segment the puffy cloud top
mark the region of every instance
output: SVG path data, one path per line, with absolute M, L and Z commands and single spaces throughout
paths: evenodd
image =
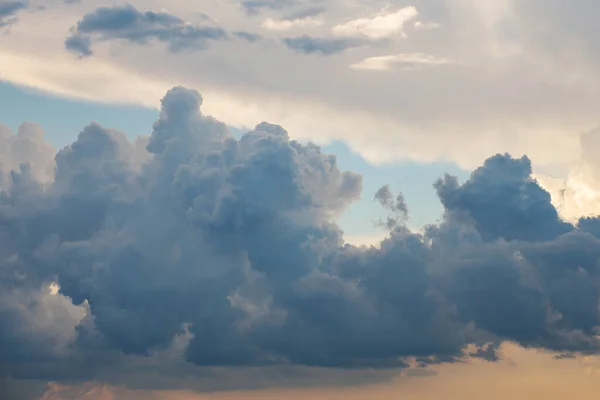
M 427 363 L 453 360 L 468 355 L 496 360 L 492 344 L 506 341 L 560 351 L 597 352 L 600 242 L 596 218 L 588 218 L 576 226 L 560 221 L 548 195 L 531 176 L 531 161 L 503 155 L 492 156 L 462 184 L 449 175 L 435 183 L 446 213 L 440 223 L 417 235 L 403 225 L 409 211 L 402 196 L 382 187 L 374 197 L 390 211 L 389 235 L 378 248 L 346 245 L 334 218 L 361 195 L 362 177 L 339 169 L 334 155 L 325 155 L 317 145 L 296 143 L 282 127 L 263 122 L 236 140 L 223 123 L 201 113 L 202 97 L 195 91 L 176 86 L 163 97 L 161 113 L 150 136 L 128 141 L 124 134 L 93 123 L 85 127 L 75 142 L 55 154 L 36 126 L 25 124 L 15 136 L 3 128 L 0 141 L 12 151 L 0 153 L 3 181 L 0 210 L 0 373 L 4 376 L 61 379 L 88 378 L 131 357 L 157 357 L 183 338 L 184 345 L 178 347 L 187 362 L 201 366 L 301 365 L 337 367 L 402 367 L 410 356 Z M 480 351 L 463 353 L 468 344 L 480 346 Z

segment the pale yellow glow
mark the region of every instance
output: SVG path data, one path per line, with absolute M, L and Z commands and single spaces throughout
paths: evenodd
M 563 400 L 567 399 L 588 400 L 597 399 L 600 388 L 600 359 L 596 357 L 585 357 L 568 359 L 558 359 L 552 354 L 505 345 L 502 349 L 504 360 L 495 364 L 480 360 L 472 360 L 466 363 L 439 366 L 431 368 L 438 375 L 420 376 L 400 376 L 393 382 L 356 387 L 344 387 L 223 392 L 214 394 L 203 394 L 180 390 L 164 391 L 128 391 L 127 398 L 143 399 L 150 397 L 162 400 L 298 400 L 302 399 L 321 400 L 362 400 L 366 399 L 395 400 L 481 400 Z M 118 399 L 118 388 L 108 392 L 101 384 L 102 391 L 85 386 L 85 393 L 93 393 L 85 398 L 93 400 L 107 400 Z M 42 400 L 66 400 L 66 397 L 51 397 L 50 394 L 67 393 L 68 387 L 53 386 Z

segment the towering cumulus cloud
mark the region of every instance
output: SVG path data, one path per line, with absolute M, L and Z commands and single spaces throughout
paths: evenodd
M 54 154 L 35 125 L 24 125 L 16 135 L 0 129 L 2 191 L 0 205 L 0 373 L 5 377 L 89 381 L 132 360 L 160 359 L 160 366 L 145 363 L 139 372 L 172 364 L 221 367 L 298 365 L 328 367 L 403 367 L 410 356 L 424 363 L 458 360 L 470 344 L 481 349 L 470 353 L 495 361 L 494 345 L 503 341 L 564 352 L 597 352 L 600 244 L 596 218 L 584 219 L 579 227 L 561 221 L 548 196 L 532 177 L 529 159 L 498 155 L 487 160 L 463 185 L 449 175 L 434 183 L 446 213 L 439 225 L 428 227 L 423 234 L 412 233 L 405 225 L 408 209 L 403 198 L 384 187 L 374 197 L 390 211 L 389 235 L 378 248 L 344 245 L 343 234 L 334 221 L 361 193 L 361 176 L 338 170 L 335 156 L 323 154 L 317 146 L 295 143 L 281 127 L 263 122 L 237 140 L 231 136 L 225 125 L 199 112 L 202 100 L 198 93 L 178 86 L 163 97 L 161 114 L 150 135 L 131 143 L 123 134 L 94 123 L 84 128 L 75 142 Z

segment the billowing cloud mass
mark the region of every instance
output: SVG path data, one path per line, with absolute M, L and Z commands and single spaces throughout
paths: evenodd
M 83 56 L 88 56 L 92 54 L 91 45 L 92 38 L 98 38 L 98 40 L 122 40 L 142 44 L 155 40 L 167 43 L 169 50 L 178 51 L 185 49 L 197 49 L 206 47 L 206 41 L 226 39 L 226 33 L 223 29 L 213 26 L 197 26 L 186 22 L 175 16 L 165 12 L 139 11 L 131 5 L 124 6 L 103 7 L 85 15 L 72 30 L 71 35 L 65 40 L 65 45 L 68 50 Z
M 123 133 L 92 123 L 84 128 L 75 142 L 54 154 L 37 127 L 26 123 L 15 136 L 3 130 L 2 141 L 14 151 L 1 154 L 3 183 L 0 204 L 0 369 L 1 377 L 71 380 L 97 379 L 126 365 L 138 374 L 147 371 L 162 376 L 175 367 L 184 377 L 192 367 L 276 367 L 403 368 L 411 357 L 423 365 L 455 360 L 467 355 L 495 360 L 494 347 L 504 341 L 562 352 L 598 353 L 600 220 L 592 217 L 574 225 L 561 220 L 547 192 L 533 179 L 530 159 L 506 154 L 490 157 L 462 184 L 449 175 L 434 183 L 445 212 L 442 220 L 421 234 L 411 232 L 404 224 L 409 208 L 402 195 L 383 187 L 374 198 L 390 211 L 389 236 L 377 247 L 344 246 L 343 234 L 334 221 L 344 209 L 361 195 L 362 176 L 338 169 L 335 156 L 324 154 L 317 145 L 297 143 L 279 126 L 263 122 L 236 140 L 224 124 L 199 112 L 203 98 L 195 91 L 175 86 L 162 100 L 162 109 L 150 135 L 130 143 Z M 161 379 L 145 379 L 146 386 Z

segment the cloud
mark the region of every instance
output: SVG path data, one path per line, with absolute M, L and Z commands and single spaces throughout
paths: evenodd
M 93 388 L 97 394 L 103 389 L 115 395 L 117 400 L 149 399 L 154 400 L 271 400 L 280 399 L 299 400 L 309 398 L 317 400 L 358 400 L 366 398 L 375 398 L 385 400 L 397 399 L 398 395 L 407 400 L 433 400 L 442 397 L 449 400 L 458 400 L 468 398 L 489 398 L 495 400 L 510 398 L 522 400 L 538 397 L 550 400 L 557 400 L 572 396 L 584 400 L 593 400 L 597 392 L 598 357 L 591 357 L 584 359 L 554 359 L 552 355 L 532 349 L 523 349 L 509 345 L 504 345 L 497 349 L 507 359 L 503 362 L 488 362 L 483 359 L 472 359 L 460 364 L 441 365 L 427 369 L 416 369 L 408 370 L 390 382 L 355 387 L 274 389 L 254 391 L 229 391 L 225 393 L 194 393 L 190 391 L 178 390 L 163 391 L 125 390 L 119 387 L 107 387 L 101 384 L 74 387 L 53 385 L 49 391 L 49 395 L 85 393 Z M 499 379 L 503 382 L 490 393 L 490 389 Z M 63 400 L 71 400 L 69 396 Z
M 374 199 L 378 201 L 384 208 L 392 212 L 392 216 L 388 217 L 386 221 L 382 221 L 380 224 L 390 230 L 396 229 L 399 225 L 399 223 L 405 223 L 408 218 L 408 209 L 404 197 L 401 193 L 394 197 L 388 185 L 385 185 L 378 190 L 375 194 Z
M 360 36 L 368 44 L 332 57 L 312 57 L 302 62 L 303 53 L 290 54 L 281 38 L 308 34 L 314 38 L 332 39 L 331 26 L 381 14 L 385 4 L 377 0 L 357 8 L 347 3 L 300 1 L 276 10 L 263 8 L 259 17 L 246 15 L 239 2 L 213 2 L 208 10 L 202 1 L 171 4 L 169 13 L 199 26 L 215 26 L 207 21 L 200 21 L 199 14 L 208 12 L 233 39 L 236 31 L 262 34 L 260 47 L 242 40 L 229 40 L 211 44 L 210 51 L 164 53 L 165 41 L 156 46 L 136 46 L 135 53 L 126 45 L 102 43 L 99 34 L 90 38 L 95 56 L 85 60 L 85 67 L 64 51 L 65 33 L 85 12 L 92 13 L 99 4 L 85 1 L 79 7 L 67 7 L 58 0 L 42 14 L 25 12 L 19 14 L 20 23 L 11 26 L 11 34 L 0 36 L 2 79 L 59 95 L 97 101 L 157 106 L 163 92 L 177 83 L 203 88 L 210 113 L 231 125 L 250 127 L 263 120 L 278 121 L 297 139 L 318 141 L 321 146 L 340 139 L 369 162 L 376 164 L 401 161 L 432 162 L 453 162 L 466 169 L 473 169 L 488 155 L 497 152 L 530 156 L 538 172 L 565 179 L 563 171 L 581 156 L 576 134 L 596 127 L 600 83 L 589 16 L 594 14 L 592 1 L 567 10 L 535 0 L 524 5 L 505 1 L 483 6 L 475 0 L 438 0 L 415 3 L 419 16 L 403 24 L 406 40 L 397 36 L 375 41 Z M 454 61 L 453 67 L 419 67 L 418 73 L 395 73 L 391 82 L 388 74 L 357 73 L 349 67 L 367 58 L 399 54 L 428 54 Z M 327 24 L 288 34 L 258 28 L 267 16 L 279 21 L 314 6 L 321 6 L 328 11 L 320 16 Z M 425 32 L 414 27 L 414 21 L 439 23 L 444 28 Z M 161 6 L 138 0 L 130 2 L 141 12 L 151 9 L 158 12 Z M 393 13 L 404 5 L 398 3 L 383 13 Z M 135 90 L 120 90 L 131 85 L 134 78 Z M 311 115 L 310 121 L 298 116 Z
M 326 10 L 321 7 L 314 7 L 302 9 L 298 11 L 290 13 L 279 19 L 269 17 L 264 20 L 261 25 L 263 28 L 276 31 L 286 31 L 291 29 L 312 26 L 319 26 L 323 24 L 322 20 L 316 17 L 322 14 Z
M 90 46 L 93 38 L 103 41 L 114 40 L 122 40 L 141 44 L 145 44 L 152 40 L 157 40 L 166 43 L 170 51 L 176 52 L 186 49 L 200 49 L 206 47 L 206 43 L 211 40 L 223 40 L 228 36 L 222 28 L 211 26 L 198 26 L 187 23 L 179 18 L 166 12 L 139 11 L 130 5 L 110 7 L 102 7 L 92 12 L 85 15 L 71 30 L 71 34 L 65 41 L 65 47 L 70 51 L 82 56 L 88 56 L 92 54 Z
M 68 37 L 65 41 L 65 48 L 81 57 L 90 57 L 93 53 L 91 47 L 92 42 L 90 36 L 79 35 L 75 34 Z
M 313 18 L 323 14 L 326 10 L 326 8 L 322 6 L 312 6 L 305 8 L 286 14 L 282 19 L 285 20 L 300 20 L 304 19 Z
M 365 59 L 358 63 L 351 65 L 350 68 L 358 70 L 388 70 L 396 68 L 413 69 L 428 66 L 451 64 L 454 62 L 444 58 L 437 58 L 433 55 L 418 53 L 412 53 L 410 54 L 401 54 L 384 56 L 370 57 Z
M 286 31 L 295 28 L 309 26 L 317 26 L 323 23 L 319 20 L 311 18 L 283 19 L 280 20 L 271 18 L 267 18 L 261 23 L 261 27 L 271 30 L 280 31 Z
M 513 159 L 505 155 L 497 155 L 486 160 L 484 164 L 473 172 L 470 180 L 460 187 L 454 177 L 446 176 L 435 183 L 439 198 L 447 211 L 461 213 L 467 210 L 483 240 L 495 240 L 502 238 L 509 240 L 540 241 L 551 240 L 572 230 L 572 226 L 559 218 L 558 213 L 551 203 L 549 193 L 540 187 L 537 182 L 530 178 L 532 172 L 531 161 L 525 155 L 519 159 Z M 491 214 L 488 210 L 495 210 Z
M 364 43 L 360 41 L 347 39 L 329 38 L 314 37 L 306 35 L 298 37 L 285 38 L 284 42 L 287 47 L 297 52 L 308 54 L 318 54 L 328 56 L 343 52 L 349 49 L 355 48 L 363 45 Z
M 26 122 L 19 127 L 17 132 L 14 136 L 11 131 L 7 126 L 0 124 L 0 190 L 7 189 L 11 178 L 11 171 L 18 171 L 25 164 L 29 174 L 35 178 L 38 182 L 45 183 L 53 181 L 55 165 L 53 154 L 55 149 L 44 140 L 44 133 L 41 127 L 34 123 Z
M 417 8 L 409 6 L 394 12 L 383 12 L 371 18 L 360 18 L 337 25 L 332 28 L 332 32 L 335 36 L 344 37 L 361 37 L 373 40 L 379 40 L 389 38 L 393 36 L 407 37 L 403 29 L 405 24 L 419 15 Z
M 359 47 L 367 44 L 367 40 L 381 40 L 397 35 L 406 37 L 403 28 L 406 22 L 418 16 L 418 10 L 414 7 L 406 7 L 392 13 L 383 12 L 372 18 L 360 18 L 332 27 L 331 32 L 334 37 L 316 37 L 305 35 L 293 38 L 285 38 L 284 42 L 288 48 L 302 53 L 311 54 L 331 55 L 343 52 L 348 49 Z M 261 24 L 264 28 L 275 30 L 288 30 L 294 27 L 304 26 L 312 24 L 320 24 L 320 21 L 309 18 L 302 18 L 282 20 L 275 20 L 268 18 Z M 385 60 L 381 58 L 372 58 L 354 65 L 354 69 L 376 69 L 372 65 L 379 64 L 379 69 L 387 69 L 386 65 L 396 62 L 400 62 L 403 60 L 389 58 Z M 403 57 L 399 54 L 398 58 Z
M 413 27 L 417 30 L 422 30 L 426 31 L 438 29 L 442 27 L 442 25 L 436 22 L 431 21 L 425 22 L 419 21 L 415 21 Z
M 16 19 L 15 14 L 19 11 L 28 8 L 28 1 L 24 0 L 16 0 L 12 1 L 8 0 L 2 0 L 0 3 L 0 28 L 12 24 Z
M 472 354 L 493 360 L 489 343 L 513 342 L 523 346 L 562 352 L 598 353 L 599 302 L 600 286 L 596 271 L 600 256 L 599 220 L 591 218 L 576 225 L 561 221 L 546 191 L 533 179 L 530 159 L 499 155 L 489 158 L 462 184 L 449 175 L 434 183 L 445 213 L 439 224 L 428 227 L 422 234 L 412 232 L 403 224 L 409 213 L 403 197 L 384 187 L 374 196 L 390 213 L 389 235 L 375 247 L 347 245 L 335 219 L 361 195 L 362 176 L 338 169 L 336 156 L 324 154 L 317 145 L 294 142 L 282 127 L 263 122 L 236 140 L 224 124 L 201 113 L 202 97 L 195 91 L 175 86 L 162 99 L 160 116 L 149 135 L 130 142 L 123 133 L 92 123 L 84 128 L 75 142 L 57 152 L 43 144 L 40 132 L 27 124 L 16 136 L 4 129 L 2 140 L 20 151 L 2 155 L 6 179 L 0 201 L 0 348 L 2 377 L 35 378 L 60 381 L 99 380 L 142 386 L 169 385 L 167 377 L 217 373 L 214 369 L 311 367 L 392 369 L 409 367 L 413 357 L 422 365 L 451 362 Z
M 242 31 L 235 31 L 237 32 L 233 32 L 233 35 L 237 37 L 245 40 L 252 43 L 261 41 L 262 40 L 262 36 L 250 32 Z
M 296 0 L 242 0 L 241 4 L 246 13 L 252 15 L 258 14 L 264 10 L 280 10 L 294 5 L 299 2 Z
M 579 143 L 581 150 L 581 157 L 569 170 L 567 177 L 563 179 L 554 179 L 548 175 L 538 174 L 537 178 L 546 190 L 551 193 L 553 203 L 563 218 L 575 223 L 579 218 L 600 215 L 600 167 L 594 150 L 600 143 L 600 130 L 595 129 L 579 135 Z

